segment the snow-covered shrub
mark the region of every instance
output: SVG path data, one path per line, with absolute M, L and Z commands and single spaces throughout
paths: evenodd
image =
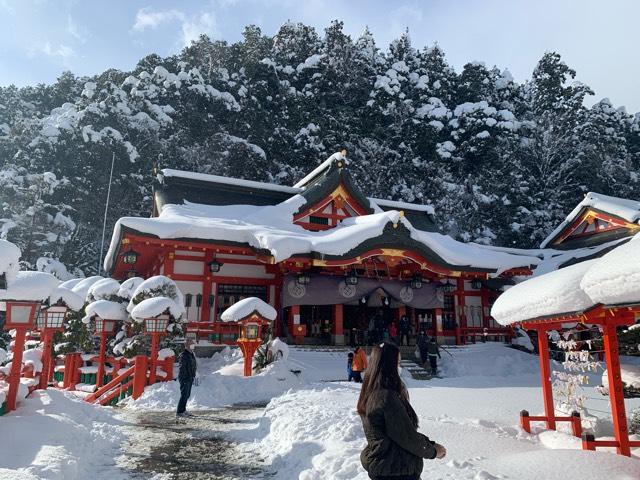
M 640 435 L 640 407 L 635 407 L 631 412 L 629 424 L 629 433 L 632 434 Z

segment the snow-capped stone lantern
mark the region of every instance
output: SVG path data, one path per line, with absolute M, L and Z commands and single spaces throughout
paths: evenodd
M 240 333 L 237 343 L 242 351 L 244 359 L 244 365 L 243 372 L 244 376 L 251 376 L 253 356 L 258 348 L 262 343 L 262 332 L 263 328 L 269 326 L 271 322 L 277 318 L 277 312 L 273 307 L 257 297 L 249 297 L 234 304 L 222 313 L 221 319 L 226 322 L 235 322 L 239 325 Z

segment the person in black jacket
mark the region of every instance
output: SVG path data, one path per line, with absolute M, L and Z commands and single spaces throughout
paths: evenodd
M 176 415 L 179 417 L 189 415 L 186 411 L 186 405 L 191 393 L 192 386 L 196 373 L 196 359 L 192 350 L 193 341 L 190 339 L 186 339 L 185 349 L 180 356 L 179 363 L 180 364 L 178 378 L 180 385 L 180 398 L 178 403 Z
M 423 459 L 444 458 L 447 449 L 418 432 L 418 418 L 410 404 L 407 390 L 398 373 L 400 354 L 398 347 L 390 343 L 385 343 L 380 346 L 373 346 L 370 361 L 357 405 L 357 409 L 362 421 L 367 443 L 360 456 L 362 464 L 372 480 L 419 480 L 423 467 Z

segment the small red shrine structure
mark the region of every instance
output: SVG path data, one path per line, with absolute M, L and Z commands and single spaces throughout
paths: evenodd
M 617 331 L 618 327 L 635 324 L 640 316 L 640 247 L 640 241 L 635 239 L 616 247 L 600 258 L 584 261 L 528 280 L 507 290 L 494 304 L 492 315 L 501 323 L 505 325 L 520 323 L 523 328 L 537 331 L 544 406 L 544 416 L 530 416 L 526 410 L 521 413 L 521 426 L 529 433 L 531 421 L 544 421 L 548 429 L 556 430 L 556 421 L 571 421 L 574 435 L 582 437 L 583 449 L 593 450 L 599 447 L 615 447 L 619 454 L 630 456 L 630 447 L 640 447 L 640 441 L 630 440 L 625 409 Z M 577 324 L 596 325 L 601 330 L 608 378 L 610 402 L 615 440 L 596 440 L 592 434 L 582 433 L 579 414 L 574 413 L 570 416 L 556 416 L 551 382 L 548 331 L 573 327 Z
M 234 344 L 238 335 L 236 326 L 220 321 L 224 311 L 240 300 L 254 296 L 273 306 L 279 314 L 274 326 L 275 334 L 299 343 L 323 343 L 340 344 L 362 342 L 371 317 L 379 311 L 387 324 L 407 315 L 415 331 L 424 330 L 440 338 L 440 343 L 463 343 L 481 338 L 486 330 L 489 340 L 502 340 L 511 336 L 511 329 L 499 325 L 490 317 L 490 309 L 502 286 L 511 282 L 514 275 L 528 275 L 541 258 L 526 252 L 459 242 L 437 231 L 431 206 L 365 197 L 351 177 L 345 151 L 333 155 L 292 187 L 167 169 L 160 170 L 155 188 L 152 218 L 123 217 L 117 222 L 104 266 L 115 279 L 163 274 L 173 279 L 184 294 L 189 331 L 214 343 Z

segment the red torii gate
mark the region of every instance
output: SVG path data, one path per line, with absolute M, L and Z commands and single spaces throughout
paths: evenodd
M 572 422 L 574 436 L 581 436 L 583 449 L 594 450 L 598 447 L 616 447 L 618 454 L 630 456 L 630 447 L 640 447 L 640 441 L 629 440 L 629 435 L 625 408 L 616 327 L 630 325 L 636 323 L 636 314 L 640 312 L 640 304 L 629 304 L 627 305 L 597 305 L 585 311 L 550 316 L 528 320 L 521 322 L 523 328 L 537 331 L 545 415 L 541 416 L 529 416 L 528 412 L 523 410 L 520 417 L 520 422 L 523 429 L 530 433 L 530 421 L 545 421 L 548 429 L 555 430 L 557 421 L 568 421 Z M 555 416 L 549 359 L 548 339 L 547 332 L 554 329 L 560 329 L 564 323 L 573 322 L 598 325 L 602 327 L 604 348 L 609 386 L 609 395 L 614 428 L 615 440 L 596 440 L 593 435 L 581 432 L 580 416 L 576 411 L 571 417 L 559 417 Z

